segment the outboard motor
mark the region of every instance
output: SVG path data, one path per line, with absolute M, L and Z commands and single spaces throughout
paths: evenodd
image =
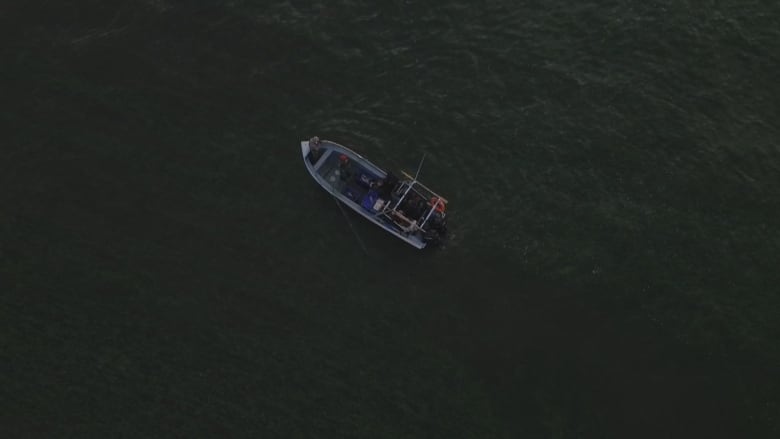
M 437 212 L 432 215 L 430 219 L 430 228 L 436 230 L 441 234 L 446 234 L 446 220 L 443 214 Z
M 423 237 L 424 241 L 430 245 L 438 245 L 445 237 L 447 233 L 446 221 L 443 215 L 435 212 L 431 217 L 426 228 L 427 230 Z

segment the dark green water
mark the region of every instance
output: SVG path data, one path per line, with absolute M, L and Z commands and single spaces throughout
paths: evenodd
M 332 2 L 104 2 L 23 2 L 0 8 L 0 207 L 0 419 L 8 437 L 126 436 L 381 437 L 776 437 L 780 432 L 780 275 L 780 127 L 780 3 L 767 1 L 551 2 Z M 425 152 L 422 180 L 449 198 L 451 240 L 440 250 L 420 253 L 352 214 L 345 218 L 332 199 L 309 178 L 301 162 L 299 141 L 315 135 L 349 145 L 382 166 L 413 171 Z

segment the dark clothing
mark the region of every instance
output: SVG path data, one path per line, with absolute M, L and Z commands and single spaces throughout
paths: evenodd
M 392 191 L 392 186 L 388 185 L 386 181 L 387 180 L 383 180 L 378 183 L 377 190 L 379 194 L 380 198 L 387 199 L 389 199 Z
M 398 179 L 392 172 L 388 172 L 384 180 L 382 185 L 386 187 L 388 191 L 393 191 L 396 187 L 398 183 Z
M 316 163 L 319 159 L 323 151 L 317 148 L 313 148 L 315 149 L 311 149 L 309 156 L 309 160 L 312 164 Z
M 415 219 L 419 219 L 422 215 L 425 209 L 425 203 L 421 200 L 411 202 L 409 209 L 409 217 Z

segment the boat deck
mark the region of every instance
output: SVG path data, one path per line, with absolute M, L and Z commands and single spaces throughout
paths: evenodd
M 339 154 L 332 153 L 322 159 L 322 163 L 318 163 L 317 172 L 336 191 L 346 196 L 353 201 L 360 204 L 368 192 L 372 181 L 376 181 L 381 178 L 353 160 L 350 164 L 349 169 L 352 174 L 346 178 L 342 178 L 341 171 L 339 165 Z

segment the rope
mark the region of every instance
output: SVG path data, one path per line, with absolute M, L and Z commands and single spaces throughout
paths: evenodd
M 341 211 L 349 226 L 354 235 L 361 247 L 366 256 L 370 256 L 364 243 L 358 234 L 347 214 L 343 207 L 337 198 L 334 195 L 333 199 Z

